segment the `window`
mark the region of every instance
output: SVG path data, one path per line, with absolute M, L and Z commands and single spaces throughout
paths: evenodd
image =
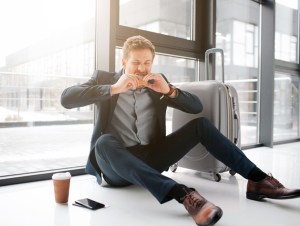
M 299 49 L 298 36 L 299 32 L 298 25 L 299 27 L 298 8 L 298 0 L 282 1 L 284 0 L 276 0 L 275 37 L 275 67 L 274 90 L 274 108 L 273 137 L 275 142 L 280 142 L 290 140 L 298 139 L 300 134 L 299 133 Z
M 259 97 L 258 83 L 259 71 L 258 64 L 259 56 L 258 52 L 259 48 L 259 21 L 260 17 L 259 12 L 259 4 L 251 1 L 237 0 L 233 1 L 229 0 L 219 0 L 217 3 L 217 14 L 216 37 L 216 47 L 224 49 L 225 81 L 231 84 L 238 90 L 239 100 L 241 127 L 241 140 L 242 146 L 256 144 L 258 143 L 258 115 Z M 216 79 L 221 80 L 221 65 L 220 58 L 216 57 Z
M 281 0 L 276 0 L 276 17 L 275 24 L 276 22 L 275 28 L 276 32 L 275 33 L 275 59 L 294 63 L 298 63 L 299 59 L 298 58 L 298 53 L 297 49 L 298 43 L 298 0 L 291 0 L 287 1 Z
M 299 125 L 299 94 L 300 80 L 298 76 L 294 76 L 282 73 L 275 73 L 274 104 L 274 140 L 279 141 L 295 139 L 299 137 L 298 131 Z
M 193 39 L 193 4 L 193 0 L 181 0 L 177 1 L 171 0 L 154 0 L 150 1 L 144 0 L 120 0 L 120 4 L 119 25 L 126 26 L 167 35 L 181 38 L 189 40 Z M 180 8 L 180 13 L 174 13 L 178 11 Z
M 0 25 L 1 29 L 0 46 L 0 139 L 1 146 L 0 153 L 0 178 L 3 177 L 85 165 L 89 147 L 90 136 L 92 132 L 93 106 L 77 109 L 67 110 L 60 105 L 60 96 L 64 88 L 88 80 L 95 68 L 95 1 L 73 0 L 32 0 L 26 1 L 20 0 L 0 1 Z
M 244 67 L 254 68 L 258 68 L 258 40 L 257 42 L 258 36 L 258 26 L 253 24 L 243 22 L 234 20 L 233 23 L 233 65 L 236 65 Z

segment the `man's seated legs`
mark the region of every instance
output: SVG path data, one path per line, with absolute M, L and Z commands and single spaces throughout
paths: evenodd
M 198 194 L 197 192 L 183 185 L 179 185 L 173 180 L 163 175 L 158 171 L 154 169 L 141 160 L 137 158 L 133 155 L 124 147 L 111 135 L 103 135 L 97 141 L 95 149 L 96 159 L 104 175 L 105 180 L 110 184 L 116 186 L 125 186 L 131 184 L 141 185 L 149 190 L 157 199 L 161 204 L 175 198 L 178 202 L 182 203 L 198 225 L 212 225 L 220 219 L 222 215 L 222 210 L 211 203 Z
M 97 162 L 104 175 L 109 184 L 111 181 L 111 185 L 119 186 L 131 184 L 139 185 L 144 187 L 152 193 L 161 204 L 173 198 L 168 196 L 168 194 L 171 189 L 176 183 L 175 181 L 163 175 L 158 171 L 152 168 L 143 161 L 131 154 L 116 138 L 108 134 L 103 135 L 97 140 L 95 148 L 95 153 Z

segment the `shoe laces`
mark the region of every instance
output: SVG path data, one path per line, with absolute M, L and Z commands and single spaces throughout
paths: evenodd
M 193 191 L 189 193 L 183 197 L 183 200 L 187 200 L 189 207 L 192 207 L 194 209 L 201 209 L 206 202 L 207 202 L 205 198 L 204 198 L 199 195 L 202 198 L 199 198 L 196 191 Z
M 277 188 L 284 188 L 284 187 L 278 180 L 273 177 L 271 173 L 268 174 L 269 178 L 269 182 L 270 180 L 271 182 L 274 186 L 277 186 Z

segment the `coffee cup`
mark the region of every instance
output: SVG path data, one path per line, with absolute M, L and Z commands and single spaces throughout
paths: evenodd
M 53 180 L 55 199 L 56 203 L 67 203 L 68 201 L 70 184 L 71 176 L 72 175 L 68 172 L 64 173 L 57 173 L 53 174 L 52 179 Z

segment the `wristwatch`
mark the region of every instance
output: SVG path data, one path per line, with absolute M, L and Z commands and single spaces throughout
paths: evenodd
M 166 94 L 164 95 L 169 96 L 172 94 L 173 94 L 173 93 L 176 89 L 176 87 L 171 84 L 169 84 L 169 88 L 170 88 L 169 92 Z

